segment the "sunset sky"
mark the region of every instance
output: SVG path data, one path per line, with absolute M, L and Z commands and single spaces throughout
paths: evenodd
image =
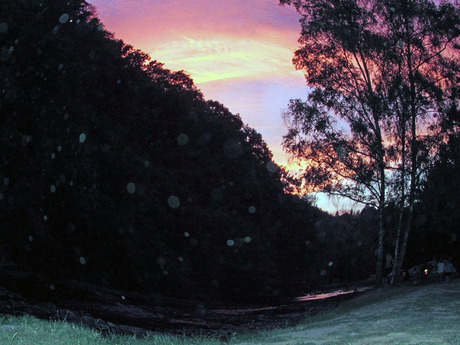
M 261 134 L 273 153 L 275 162 L 283 166 L 287 166 L 287 156 L 283 151 L 281 146 L 282 136 L 287 132 L 281 116 L 291 98 L 306 98 L 307 89 L 302 72 L 296 71 L 292 64 L 293 51 L 300 46 L 297 42 L 300 32 L 299 16 L 292 7 L 280 7 L 277 0 L 142 0 L 88 0 L 96 9 L 99 17 L 107 30 L 114 33 L 115 37 L 149 54 L 151 58 L 164 63 L 166 68 L 173 70 L 184 70 L 189 73 L 206 98 L 216 100 L 228 107 L 232 113 L 239 113 L 245 123 L 254 128 Z M 322 197 L 317 206 L 333 211 L 335 206 Z

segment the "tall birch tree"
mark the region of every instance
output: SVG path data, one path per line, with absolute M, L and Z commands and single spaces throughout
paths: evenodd
M 295 52 L 294 65 L 304 72 L 310 92 L 306 101 L 291 100 L 288 111 L 284 114 L 288 128 L 283 145 L 290 154 L 305 162 L 304 179 L 308 188 L 346 197 L 378 209 L 376 263 L 376 279 L 378 286 L 382 280 L 384 231 L 383 220 L 384 210 L 389 198 L 399 200 L 401 211 L 401 226 L 397 228 L 404 234 L 400 246 L 398 234 L 396 253 L 395 270 L 401 265 L 407 244 L 418 182 L 423 171 L 423 163 L 431 156 L 433 135 L 436 130 L 437 119 L 442 112 L 443 91 L 453 79 L 452 74 L 458 35 L 458 6 L 451 3 L 436 4 L 432 1 L 344 0 L 280 0 L 281 4 L 293 4 L 301 16 L 301 47 Z M 408 205 L 410 214 L 403 219 L 402 212 Z
M 394 265 L 391 282 L 395 281 L 402 266 L 409 238 L 417 195 L 423 177 L 432 160 L 438 151 L 444 133 L 442 124 L 450 108 L 452 94 L 451 90 L 456 89 L 459 83 L 460 51 L 460 11 L 458 2 L 441 2 L 408 0 L 402 1 L 382 1 L 380 6 L 382 15 L 389 24 L 391 30 L 388 35 L 388 41 L 396 44 L 396 50 L 389 53 L 387 60 L 393 65 L 393 73 L 388 75 L 388 84 L 391 85 L 389 97 L 392 110 L 393 126 L 396 137 L 396 147 L 394 160 L 397 162 L 398 182 L 396 197 L 399 201 L 400 211 L 394 254 Z

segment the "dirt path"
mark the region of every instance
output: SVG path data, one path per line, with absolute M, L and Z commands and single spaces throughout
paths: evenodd
M 255 336 L 247 335 L 234 339 L 230 344 L 235 345 L 251 344 L 278 345 L 361 344 L 365 345 L 378 344 L 453 344 L 460 345 L 460 279 L 450 283 L 434 284 L 417 287 L 404 287 L 370 292 L 364 295 L 342 303 L 341 307 L 322 315 L 308 319 L 299 326 Z

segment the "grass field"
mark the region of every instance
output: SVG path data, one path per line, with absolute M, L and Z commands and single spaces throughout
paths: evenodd
M 460 345 L 460 280 L 447 284 L 435 284 L 420 286 L 409 286 L 371 291 L 363 295 L 345 302 L 339 308 L 327 313 L 307 319 L 300 325 L 294 328 L 269 332 L 265 334 L 249 335 L 237 337 L 232 344 L 287 345 L 314 345 L 357 344 L 361 345 L 384 344 L 415 344 L 420 345 L 431 344 L 442 345 L 447 344 Z
M 447 284 L 434 284 L 422 286 L 410 286 L 375 290 L 345 302 L 335 310 L 307 319 L 296 327 L 259 333 L 235 335 L 230 341 L 230 345 L 309 345 L 360 344 L 364 345 L 381 344 L 449 344 L 456 345 L 460 344 L 460 280 Z M 98 333 L 81 327 L 63 322 L 52 322 L 40 320 L 29 316 L 18 317 L 4 316 L 1 319 L 0 344 L 48 345 L 53 344 L 68 345 L 210 345 L 224 344 L 217 340 L 209 337 L 188 338 L 163 334 L 153 334 L 143 340 L 127 336 L 114 336 L 104 337 Z
M 209 337 L 204 337 L 189 338 L 164 334 L 152 334 L 146 338 L 140 339 L 133 336 L 103 336 L 98 332 L 75 325 L 60 321 L 45 321 L 29 316 L 16 317 L 10 316 L 5 316 L 1 319 L 0 344 L 3 345 L 12 344 L 35 345 L 219 345 L 222 343 Z

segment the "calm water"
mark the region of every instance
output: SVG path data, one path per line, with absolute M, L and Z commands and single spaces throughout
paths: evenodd
M 369 290 L 373 288 L 368 286 L 369 287 L 362 287 L 352 290 L 339 290 L 327 293 L 314 293 L 303 296 L 302 296 L 295 298 L 295 301 L 305 301 L 316 300 L 320 300 L 332 297 L 349 294 L 356 292 L 364 292 Z

